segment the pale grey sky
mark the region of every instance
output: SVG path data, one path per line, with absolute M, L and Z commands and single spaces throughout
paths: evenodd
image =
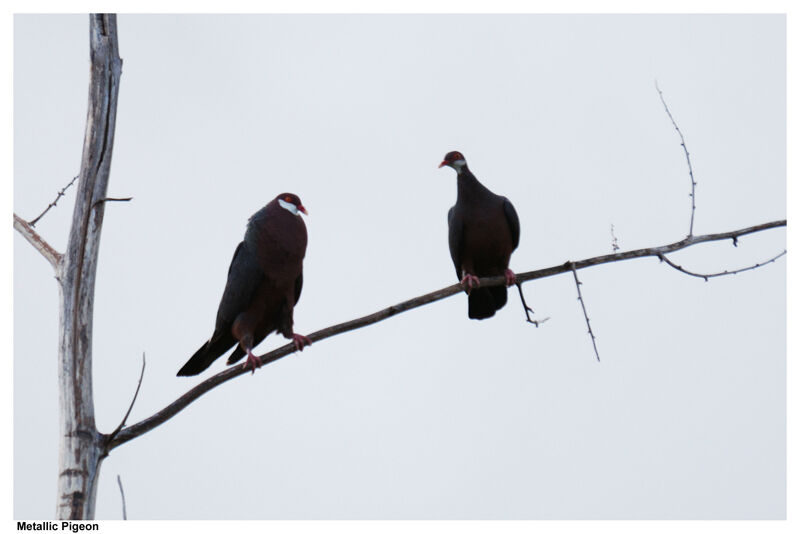
M 297 193 L 310 211 L 304 292 L 295 313 L 296 331 L 305 334 L 455 282 L 447 246 L 446 212 L 455 200 L 455 173 L 436 167 L 447 150 L 461 150 L 484 185 L 512 200 L 520 216 L 523 236 L 510 264 L 517 273 L 611 252 L 611 223 L 623 250 L 678 241 L 689 229 L 689 180 L 682 148 L 653 87 L 656 77 L 687 140 L 698 185 L 695 234 L 725 231 L 786 217 L 785 17 L 777 16 L 119 16 L 120 54 L 124 61 L 109 195 L 134 197 L 133 202 L 107 206 L 97 282 L 94 351 L 96 416 L 101 432 L 116 427 L 133 395 L 143 351 L 148 367 L 131 423 L 146 417 L 225 365 L 222 359 L 197 379 L 178 379 L 174 373 L 210 334 L 231 257 L 250 215 L 283 190 Z M 246 518 L 515 519 L 560 518 L 781 518 L 785 516 L 786 260 L 755 271 L 703 282 L 646 259 L 591 268 L 578 273 L 603 363 L 596 363 L 570 275 L 525 284 L 528 301 L 548 322 L 538 329 L 527 324 L 515 292 L 493 320 L 469 321 L 463 294 L 324 342 L 213 390 L 168 423 L 114 451 L 102 466 L 97 518 L 122 517 L 116 475 L 123 476 L 130 519 Z M 88 16 L 15 16 L 14 211 L 29 220 L 39 213 L 79 169 L 88 81 Z M 14 237 L 14 517 L 50 518 L 54 511 L 57 461 L 57 290 L 49 265 L 18 236 Z M 772 257 L 786 247 L 783 229 L 676 253 L 674 261 L 702 273 L 742 267 Z M 36 227 L 53 246 L 64 250 L 74 196 L 72 191 Z M 258 355 L 285 342 L 272 335 L 259 348 Z

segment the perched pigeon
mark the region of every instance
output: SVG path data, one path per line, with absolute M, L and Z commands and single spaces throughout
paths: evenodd
M 484 319 L 492 316 L 507 302 L 507 289 L 503 286 L 479 288 L 479 277 L 505 275 L 507 287 L 516 282 L 515 275 L 508 267 L 511 253 L 518 247 L 520 235 L 520 223 L 514 207 L 506 197 L 495 194 L 481 184 L 469 169 L 463 155 L 458 151 L 447 153 L 439 167 L 448 166 L 457 171 L 457 202 L 448 212 L 449 238 L 449 248 L 458 278 L 468 293 L 468 316 L 473 319 Z
M 293 309 L 300 296 L 303 282 L 302 265 L 307 243 L 307 231 L 299 213 L 308 215 L 299 198 L 293 194 L 283 192 L 249 219 L 244 239 L 237 247 L 229 268 L 227 281 L 217 313 L 215 329 L 211 337 L 186 363 L 178 372 L 178 376 L 198 375 L 232 347 L 238 345 L 226 362 L 230 365 L 247 355 L 245 365 L 253 371 L 262 364 L 252 351 L 269 333 L 277 331 L 287 338 L 292 339 L 297 351 L 312 343 L 308 338 L 293 332 Z

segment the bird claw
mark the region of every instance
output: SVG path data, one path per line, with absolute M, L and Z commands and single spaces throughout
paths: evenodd
M 247 352 L 247 358 L 244 364 L 244 369 L 251 369 L 251 374 L 254 374 L 256 368 L 260 368 L 262 365 L 261 360 L 252 353 L 249 349 Z
M 312 341 L 306 336 L 301 335 L 296 333 L 291 335 L 292 337 L 295 348 L 296 351 L 301 351 L 307 346 L 311 345 Z
M 516 284 L 516 278 L 515 274 L 512 270 L 508 269 L 504 270 L 504 274 L 506 282 L 506 286 L 509 287 Z
M 478 277 L 474 275 L 468 273 L 464 275 L 464 276 L 460 282 L 461 285 L 464 286 L 469 295 L 471 289 L 481 284 Z

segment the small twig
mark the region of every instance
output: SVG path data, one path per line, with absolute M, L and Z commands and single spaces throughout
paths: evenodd
M 117 480 L 121 495 L 122 503 L 122 508 L 123 520 L 127 520 L 126 503 L 125 495 L 120 475 L 117 475 Z
M 66 186 L 59 191 L 55 200 L 48 205 L 43 212 L 34 219 L 27 223 L 32 227 L 52 208 L 56 206 L 59 199 L 64 196 L 65 192 L 79 177 L 77 174 Z
M 706 281 L 711 278 L 728 275 L 732 275 L 761 267 L 774 262 L 779 258 L 785 255 L 788 251 L 784 250 L 783 252 L 768 260 L 751 266 L 731 271 L 726 271 L 709 274 L 703 274 L 695 273 L 683 268 L 682 266 L 676 264 L 670 260 L 663 254 L 659 255 L 659 259 L 665 262 L 670 266 L 683 273 L 695 277 L 702 278 Z
M 549 317 L 546 317 L 540 320 L 531 320 L 530 314 L 534 314 L 534 310 L 527 305 L 523 292 L 521 283 L 517 283 L 516 285 L 519 291 L 520 298 L 526 314 L 526 321 L 533 324 L 538 328 L 540 324 L 541 324 L 549 320 Z
M 592 330 L 580 288 L 581 283 L 578 278 L 576 269 L 575 264 L 571 262 L 567 262 L 571 269 L 573 274 L 576 285 L 578 296 L 578 300 L 580 301 L 588 329 L 588 332 L 591 338 L 593 346 L 597 361 L 600 362 L 600 358 L 596 344 L 596 340 Z
M 684 137 L 669 109 L 656 80 L 655 85 L 662 103 L 673 125 L 680 137 L 682 147 L 685 153 L 686 158 L 691 182 L 691 192 L 690 194 L 692 205 L 690 221 L 689 237 L 693 236 L 693 225 L 696 206 L 695 203 L 695 188 L 697 184 L 693 175 L 693 171 L 688 150 L 685 141 Z
M 58 273 L 60 261 L 63 255 L 58 252 L 51 246 L 35 231 L 31 225 L 20 217 L 15 212 L 14 217 L 14 228 L 38 251 L 42 254 L 56 271 Z
M 618 240 L 614 232 L 614 226 L 615 225 L 611 224 L 610 231 L 612 238 L 612 252 L 615 252 L 620 249 L 618 242 Z
M 98 204 L 111 201 L 124 202 L 130 201 L 134 198 L 132 197 L 118 198 L 109 197 L 105 197 L 94 202 L 92 206 L 92 209 L 96 207 Z
M 110 433 L 106 439 L 106 443 L 110 443 L 113 439 L 120 431 L 125 425 L 135 403 L 138 396 L 143 379 L 146 363 L 145 354 L 143 351 L 143 357 L 142 366 L 139 379 L 137 385 L 133 398 L 122 420 L 116 429 Z

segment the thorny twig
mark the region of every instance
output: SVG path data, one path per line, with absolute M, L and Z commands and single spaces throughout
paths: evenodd
M 539 320 L 535 320 L 531 319 L 530 315 L 534 313 L 534 310 L 527 305 L 523 292 L 521 283 L 517 283 L 516 285 L 519 291 L 519 293 L 524 310 L 526 314 L 526 321 L 533 324 L 538 328 L 540 324 L 541 324 L 549 320 L 549 316 Z
M 59 191 L 56 198 L 45 209 L 45 210 L 34 219 L 27 223 L 33 228 L 37 222 L 52 208 L 55 207 L 59 199 L 64 196 L 65 192 L 79 177 L 77 174 L 66 186 Z
M 571 262 L 567 262 L 567 264 L 570 268 L 573 274 L 576 285 L 578 296 L 578 300 L 580 301 L 581 305 L 588 329 L 588 332 L 591 338 L 597 361 L 600 362 L 600 358 L 596 344 L 596 339 L 592 330 L 580 288 L 581 283 L 578 278 L 575 264 Z
M 690 238 L 693 234 L 693 225 L 696 206 L 695 203 L 695 188 L 697 184 L 693 175 L 693 171 L 689 154 L 684 137 L 669 109 L 656 80 L 655 85 L 662 103 L 673 125 L 680 137 L 682 147 L 685 153 L 686 158 L 691 182 L 691 191 L 690 195 L 692 203 L 690 222 L 690 226 L 688 235 Z
M 726 270 L 722 272 L 707 274 L 694 273 L 671 261 L 663 254 L 659 255 L 659 259 L 675 269 L 685 274 L 696 277 L 702 278 L 706 281 L 711 278 L 728 275 L 734 275 L 746 271 L 755 269 L 776 261 L 779 258 L 785 255 L 788 252 L 785 250 L 769 260 L 747 267 L 731 271 Z

